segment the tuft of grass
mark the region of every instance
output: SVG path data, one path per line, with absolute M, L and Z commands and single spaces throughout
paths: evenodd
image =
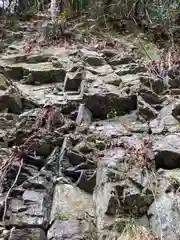
M 117 240 L 149 240 L 157 240 L 158 238 L 151 233 L 148 229 L 136 223 L 134 219 L 129 219 L 131 220 L 128 220 L 122 233 L 118 238 Z
M 129 218 L 117 218 L 114 222 L 112 227 L 111 225 L 110 233 L 108 233 L 104 232 L 104 235 L 102 234 L 99 239 L 100 240 L 160 240 L 160 238 L 156 236 L 147 228 L 139 224 L 138 223 L 135 218 L 131 215 L 130 214 Z
M 157 61 L 151 60 L 149 64 L 148 65 L 150 76 L 153 76 L 163 81 L 168 85 L 169 81 L 169 79 L 173 79 L 177 77 L 180 73 L 180 61 L 179 52 L 174 52 L 170 50 L 166 53 L 165 54 L 161 59 Z

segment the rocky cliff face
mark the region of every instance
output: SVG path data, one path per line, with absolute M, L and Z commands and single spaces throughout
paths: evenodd
M 101 239 L 111 240 L 132 239 L 150 239 L 179 240 L 180 208 L 179 188 L 180 184 L 180 159 L 179 108 L 180 104 L 178 85 L 172 96 L 168 91 L 164 96 L 166 85 L 162 80 L 150 78 L 142 60 L 137 58 L 129 45 L 124 45 L 118 49 L 107 47 L 99 49 L 85 46 L 73 49 L 61 47 L 49 47 L 36 52 L 24 53 L 22 50 L 24 38 L 12 44 L 1 54 L 0 63 L 0 158 L 0 184 L 1 188 L 0 205 L 0 239 L 15 240 L 35 239 L 40 240 L 77 240 L 84 239 L 88 240 Z

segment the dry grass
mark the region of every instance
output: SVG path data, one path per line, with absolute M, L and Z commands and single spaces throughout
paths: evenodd
M 148 64 L 148 69 L 150 73 L 150 75 L 157 78 L 162 80 L 164 83 L 168 85 L 170 77 L 172 79 L 173 79 L 180 75 L 180 57 L 179 52 L 168 51 L 161 59 L 162 60 L 155 61 L 151 61 L 149 65 Z
M 126 225 L 121 235 L 117 240 L 157 240 L 160 238 L 155 237 L 149 230 L 144 227 L 137 224 L 134 221 L 130 220 Z
M 110 232 L 102 233 L 102 234 L 99 239 L 100 240 L 158 240 L 163 239 L 156 236 L 148 229 L 141 225 L 137 223 L 136 219 L 135 219 L 131 216 L 128 218 L 116 219 L 114 222 Z

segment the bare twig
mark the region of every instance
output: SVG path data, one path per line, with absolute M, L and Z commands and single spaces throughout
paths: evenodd
M 17 182 L 19 176 L 23 165 L 23 158 L 21 158 L 21 162 L 19 168 L 15 179 L 13 183 L 7 193 L 4 203 L 4 210 L 2 219 L 3 223 L 5 222 L 5 218 L 7 209 L 7 202 L 10 194 L 12 190 Z

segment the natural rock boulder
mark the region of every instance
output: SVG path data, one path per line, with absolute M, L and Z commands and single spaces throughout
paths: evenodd
M 146 120 L 152 119 L 155 118 L 158 114 L 158 112 L 152 107 L 151 106 L 151 105 L 146 102 L 140 97 L 138 99 L 138 110 L 140 115 Z
M 172 134 L 165 137 L 158 137 L 160 138 L 153 142 L 153 151 L 154 149 L 156 167 L 157 169 L 160 168 L 168 169 L 179 168 L 180 166 L 180 145 L 179 147 L 180 135 L 178 134 Z
M 114 65 L 127 64 L 133 62 L 133 56 L 132 56 L 129 54 L 123 53 L 123 52 L 119 54 L 114 56 L 110 59 L 109 58 L 108 62 L 110 65 Z
M 4 91 L 1 92 L 0 97 L 0 111 L 8 110 L 8 112 L 12 113 L 17 114 L 21 113 L 22 109 L 22 105 L 21 98 L 20 94 L 17 89 L 11 86 L 4 92 Z
M 5 225 L 11 227 L 15 226 L 19 228 L 26 227 L 37 227 L 41 228 L 46 229 L 48 222 L 48 213 L 51 202 L 51 198 L 45 191 L 31 190 L 27 190 L 23 192 L 22 198 L 12 198 L 9 202 L 9 211 L 7 211 Z
M 146 87 L 144 87 L 139 90 L 139 94 L 148 104 L 152 105 L 156 104 L 160 104 L 162 103 L 164 99 L 159 97 L 157 94 L 148 88 Z
M 161 118 L 158 117 L 154 119 L 150 122 L 150 127 L 153 134 L 161 134 L 169 132 L 169 133 L 173 133 L 178 132 L 180 131 L 179 123 L 172 115 L 169 115 L 165 116 Z
M 156 187 L 156 194 L 159 196 L 163 195 L 166 193 L 175 192 L 178 194 L 179 194 L 180 178 L 180 169 L 178 169 L 166 170 L 161 168 L 157 170 L 156 178 L 155 178 L 152 176 L 150 180 L 152 184 L 151 184 L 152 186 L 156 184 L 158 181 L 158 187 Z
M 162 195 L 153 202 L 148 211 L 148 215 L 150 220 L 150 224 L 153 231 L 162 239 L 167 240 L 171 239 L 174 240 L 179 240 L 180 238 L 180 231 L 179 227 L 180 221 L 180 215 L 179 211 L 180 205 L 180 201 L 179 196 L 171 192 L 171 193 Z
M 38 228 L 25 228 L 21 229 L 13 228 L 10 233 L 10 236 L 8 240 L 26 240 L 24 239 L 33 240 L 46 240 L 46 236 L 44 231 L 42 229 Z
M 115 73 L 112 73 L 104 76 L 100 76 L 97 78 L 107 84 L 111 84 L 115 86 L 119 86 L 121 82 L 121 78 Z
M 48 232 L 48 240 L 62 240 L 60 239 L 69 240 L 82 240 L 83 238 L 82 233 L 80 228 L 80 224 L 78 220 L 74 220 L 64 221 L 63 222 L 56 220 L 53 224 L 49 231 Z
M 112 67 L 115 69 L 116 74 L 119 74 L 117 75 L 122 76 L 128 74 L 136 74 L 142 72 L 146 72 L 146 70 L 144 66 L 140 64 L 136 63 L 128 63 L 130 64 L 126 64 L 116 65 Z
M 91 215 L 94 214 L 94 209 L 93 205 L 92 198 L 91 196 L 72 185 L 68 184 L 57 184 L 55 187 L 52 206 L 50 221 L 51 223 L 54 219 L 58 219 L 62 221 L 65 220 L 69 220 L 83 218 L 85 212 L 87 212 Z
M 118 115 L 123 115 L 132 111 L 136 109 L 137 107 L 137 99 L 136 95 L 128 95 L 117 90 L 117 88 L 113 86 L 109 85 L 102 85 L 100 84 L 98 88 L 95 83 L 91 88 L 89 88 L 87 94 L 86 92 L 84 97 L 86 104 L 88 108 L 92 113 L 93 117 L 104 119 L 102 118 L 107 118 L 107 114 L 113 111 L 115 111 L 117 116 Z
M 116 138 L 123 136 L 130 136 L 131 134 L 124 126 L 117 121 L 118 122 L 112 121 L 111 123 L 108 119 L 107 121 L 100 121 L 96 122 L 90 126 L 90 131 L 98 136 L 103 136 L 115 138 L 118 137 Z M 97 137 L 96 138 L 97 140 Z
M 142 73 L 140 77 L 141 83 L 142 83 L 151 89 L 157 94 L 159 94 L 163 92 L 166 88 L 167 86 L 165 84 L 162 79 L 157 78 L 153 77 L 150 77 L 149 74 L 145 73 L 143 73 L 143 75 Z
M 85 49 L 81 49 L 79 52 L 80 57 L 87 63 L 90 65 L 95 66 L 101 66 L 105 64 L 105 61 L 102 56 L 95 51 Z
M 26 83 L 31 84 L 35 82 L 44 83 L 59 82 L 63 82 L 66 72 L 64 69 L 60 68 L 56 68 L 52 66 L 52 63 L 48 62 L 44 62 L 42 63 L 33 63 L 29 64 L 23 63 L 7 64 L 4 66 L 4 70 L 7 76 L 12 79 L 17 80 L 19 81 L 24 79 L 25 84 Z
M 7 81 L 7 80 L 4 75 L 0 73 L 0 90 L 6 90 L 8 88 Z
M 179 132 L 180 128 L 179 127 L 178 116 L 178 112 L 179 100 L 175 99 L 172 99 L 172 101 L 164 106 L 159 112 L 157 118 L 151 121 L 150 124 L 151 129 L 153 134 L 160 134 L 169 132 L 170 133 Z
M 64 83 L 64 90 L 67 91 L 78 91 L 80 87 L 80 85 L 83 79 L 83 70 L 79 68 L 75 73 L 68 72 L 66 75 Z
M 133 137 L 126 137 L 116 138 L 112 139 L 112 144 L 110 148 L 104 151 L 104 155 L 99 162 L 97 170 L 97 179 L 98 185 L 94 193 L 94 197 L 96 204 L 96 209 L 98 214 L 97 221 L 97 227 L 99 235 L 103 234 L 105 230 L 109 232 L 109 234 L 116 233 L 117 229 L 110 226 L 116 226 L 116 221 L 119 216 L 125 216 L 128 214 L 134 213 L 132 214 L 137 217 L 143 216 L 146 213 L 154 198 L 148 182 L 149 174 L 144 174 L 142 168 L 143 167 L 135 167 L 135 165 L 143 164 L 147 165 L 149 160 L 152 163 L 151 149 L 147 150 L 145 146 L 140 139 Z M 120 227 L 122 232 L 124 224 L 120 223 Z M 129 155 L 129 149 L 132 152 Z M 135 156 L 137 150 L 137 159 Z M 132 148 L 134 144 L 135 148 Z M 143 153 L 144 149 L 146 151 Z M 132 169 L 132 165 L 134 166 Z
M 110 74 L 114 72 L 112 68 L 109 64 L 105 64 L 101 66 L 87 66 L 84 68 L 92 73 L 92 74 L 97 75 L 104 76 Z
M 91 225 L 92 225 L 88 230 L 88 225 L 90 225 L 87 221 L 71 220 L 66 220 L 62 221 L 58 220 L 55 220 L 55 221 L 51 227 L 48 232 L 47 239 L 48 240 L 81 240 L 85 239 L 89 240 L 96 239 L 96 235 L 95 230 L 92 223 Z

